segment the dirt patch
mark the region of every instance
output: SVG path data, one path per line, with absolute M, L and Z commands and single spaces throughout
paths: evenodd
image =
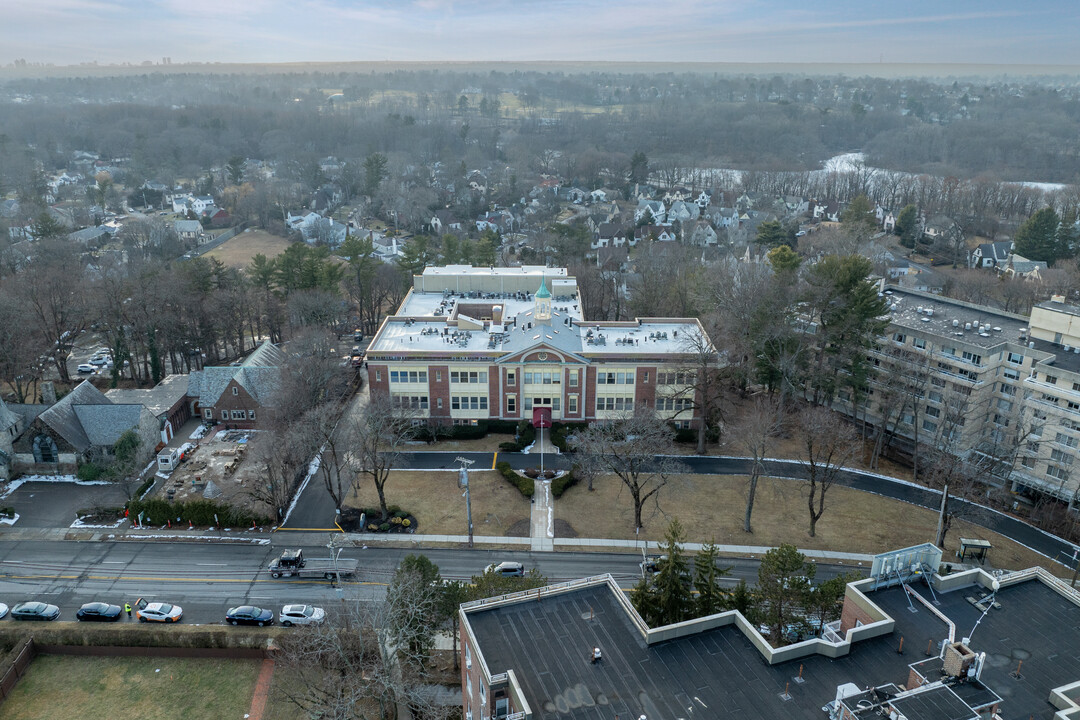
M 804 481 L 765 479 L 760 480 L 752 520 L 753 533 L 742 532 L 745 505 L 745 477 L 738 476 L 684 475 L 673 477 L 660 492 L 658 504 L 649 502 L 645 508 L 640 539 L 661 540 L 671 518 L 678 518 L 685 529 L 688 543 L 714 541 L 718 544 L 772 546 L 790 542 L 801 548 L 872 554 L 933 540 L 938 516 L 933 511 L 846 487 L 834 487 L 829 490 L 826 513 L 818 523 L 816 537 L 809 537 Z M 624 485 L 614 475 L 596 479 L 594 493 L 581 486 L 572 487 L 554 504 L 556 537 L 562 537 L 560 527 L 571 527 L 583 536 L 594 538 L 635 539 L 632 502 Z M 946 558 L 952 557 L 960 536 L 987 539 L 994 545 L 987 559 L 995 568 L 1018 569 L 1039 565 L 1061 573 L 1061 568 L 1040 555 L 984 528 L 957 521 L 948 536 Z
M 204 256 L 216 258 L 230 268 L 247 268 L 258 253 L 264 255 L 269 259 L 281 254 L 291 243 L 290 241 L 261 230 L 253 230 L 240 233 L 226 241 L 216 248 L 207 252 Z
M 554 521 L 554 532 L 556 537 L 565 538 L 573 538 L 580 537 L 578 533 L 570 523 L 562 519 L 556 518 Z
M 249 443 L 258 431 L 254 430 L 222 430 L 212 430 L 199 440 L 195 449 L 188 454 L 186 460 L 166 479 L 159 479 L 154 489 L 152 496 L 176 502 L 203 499 L 208 487 L 216 488 L 218 494 L 210 499 L 265 515 L 269 510 L 264 504 L 253 499 L 250 491 L 259 480 L 260 473 L 254 462 L 246 461 Z
M 505 536 L 508 537 L 529 537 L 531 530 L 531 523 L 529 519 L 521 519 L 511 525 L 506 531 Z
M 385 487 L 388 505 L 397 505 L 414 516 L 423 534 L 467 535 L 466 507 L 456 471 L 418 471 L 402 470 L 394 472 Z M 508 536 L 508 530 L 521 521 L 528 523 L 530 515 L 530 503 L 496 471 L 483 470 L 470 472 L 470 489 L 474 534 L 486 536 Z M 358 493 L 350 496 L 347 505 L 354 507 L 370 507 L 378 505 L 378 498 L 373 483 L 367 482 L 362 485 Z

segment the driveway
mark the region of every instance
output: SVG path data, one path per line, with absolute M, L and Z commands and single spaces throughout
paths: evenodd
M 76 520 L 76 511 L 101 506 L 120 507 L 127 501 L 120 487 L 109 484 L 87 484 L 72 482 L 40 482 L 32 481 L 24 483 L 0 501 L 0 504 L 13 507 L 20 517 L 15 526 L 21 528 L 54 528 L 70 526 Z

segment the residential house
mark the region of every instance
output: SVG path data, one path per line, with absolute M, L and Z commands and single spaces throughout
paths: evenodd
M 609 271 L 626 271 L 629 261 L 629 248 L 624 244 L 616 247 L 605 246 L 598 249 L 596 255 L 596 266 L 602 270 Z
M 674 231 L 670 226 L 658 225 L 644 225 L 639 227 L 635 231 L 635 239 L 634 244 L 640 241 L 648 242 L 654 240 L 660 242 L 673 242 L 678 239 Z
M 9 408 L 5 403 L 2 397 L 0 397 L 0 480 L 5 480 L 11 477 L 14 460 L 13 442 L 22 433 L 25 423 L 23 416 Z
M 619 247 L 625 245 L 627 241 L 627 231 L 621 226 L 614 223 L 600 223 L 594 235 L 594 239 L 591 245 L 592 249 L 612 247 Z
M 998 241 L 989 243 L 981 243 L 969 254 L 969 268 L 992 268 L 1004 266 L 1012 251 L 1013 241 Z M 930 236 L 931 230 L 928 226 L 926 234 Z
M 958 223 L 950 217 L 943 215 L 939 215 L 931 218 L 925 223 L 923 236 L 925 240 L 932 243 L 937 242 L 952 243 L 958 240 L 962 239 L 963 232 Z
M 788 195 L 783 198 L 785 209 L 789 214 L 798 215 L 806 213 L 809 208 L 809 200 L 798 196 Z
M 712 216 L 713 221 L 717 227 L 728 228 L 737 227 L 739 223 L 739 214 L 736 209 L 729 207 L 724 207 L 717 210 Z
M 225 209 L 214 206 L 210 206 L 200 214 L 200 218 L 206 221 L 209 226 L 219 228 L 231 224 L 231 215 Z
M 694 222 L 688 226 L 684 225 L 683 230 L 684 236 L 690 244 L 698 246 L 712 246 L 718 244 L 718 236 L 716 231 L 711 224 L 706 220 L 702 219 Z
M 815 202 L 813 209 L 813 217 L 824 221 L 835 222 L 840 222 L 842 209 L 841 204 L 838 200 L 832 199 L 821 203 Z
M 712 199 L 712 190 L 702 190 L 698 195 L 694 201 L 701 211 L 705 211 L 710 206 Z
M 107 229 L 101 226 L 94 226 L 85 228 L 69 233 L 68 238 L 72 241 L 87 246 L 95 246 L 101 243 L 109 241 L 111 237 Z
M 693 196 L 692 192 L 687 188 L 677 186 L 666 191 L 662 199 L 667 203 L 683 202 L 691 199 Z
M 140 404 L 114 404 L 87 380 L 81 383 L 56 403 L 36 416 L 13 442 L 15 471 L 43 474 L 71 474 L 81 462 L 107 461 L 116 442 L 127 430 L 135 430 L 141 440 L 138 453 L 140 466 L 150 459 L 158 443 L 159 431 L 157 419 Z
M 1001 269 L 1002 274 L 1008 276 L 1014 276 L 1037 282 L 1042 279 L 1042 273 L 1048 269 L 1048 264 L 1044 261 L 1033 261 L 1026 258 L 1015 253 L 1011 253 Z
M 281 376 L 285 355 L 279 348 L 267 341 L 262 344 L 238 366 L 205 367 L 200 371 L 194 371 L 189 375 L 188 396 L 195 400 L 193 411 L 207 421 L 217 421 L 229 427 L 251 428 L 256 426 L 263 412 L 276 407 L 281 389 Z
M 881 220 L 883 230 L 887 233 L 895 232 L 896 222 L 896 215 L 891 211 L 886 212 Z
M 178 220 L 174 222 L 174 228 L 177 235 L 182 241 L 191 242 L 199 242 L 204 235 L 202 224 L 196 220 Z
M 370 237 L 376 255 L 384 262 L 391 263 L 401 256 L 404 248 L 404 242 L 395 235 L 390 236 L 377 233 L 371 232 Z
M 700 208 L 694 203 L 681 200 L 677 200 L 672 203 L 667 212 L 666 217 L 666 222 L 673 222 L 677 221 L 685 223 L 698 218 L 700 214 Z
M 433 232 L 439 235 L 454 231 L 458 231 L 462 230 L 462 225 L 451 210 L 447 209 L 437 210 L 429 222 Z
M 565 196 L 568 201 L 575 204 L 580 204 L 584 202 L 586 197 L 591 196 L 588 192 L 578 187 L 572 187 L 566 191 Z
M 643 221 L 657 224 L 666 222 L 666 208 L 663 201 L 655 200 L 640 199 L 637 207 L 634 212 L 634 220 L 635 224 Z

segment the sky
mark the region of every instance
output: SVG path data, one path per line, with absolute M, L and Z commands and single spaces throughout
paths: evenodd
M 19 60 L 60 65 L 159 62 L 166 56 L 174 62 L 516 61 L 883 63 L 1080 65 L 1080 4 L 1074 0 L 860 0 L 603 0 L 0 0 L 0 66 Z

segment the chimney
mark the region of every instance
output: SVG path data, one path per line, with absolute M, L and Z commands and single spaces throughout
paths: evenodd
M 1060 294 L 1056 294 L 1051 296 L 1051 302 L 1059 304 L 1064 304 L 1065 300 L 1065 296 Z
M 503 307 L 500 305 L 494 305 L 492 308 L 492 323 L 496 325 L 501 325 L 503 316 Z
M 962 677 L 966 676 L 968 668 L 977 656 L 966 646 L 960 642 L 955 642 L 946 646 L 943 661 L 943 670 L 950 677 Z
M 43 381 L 41 384 L 41 395 L 42 403 L 47 406 L 50 407 L 56 404 L 57 398 L 54 383 L 51 381 Z

